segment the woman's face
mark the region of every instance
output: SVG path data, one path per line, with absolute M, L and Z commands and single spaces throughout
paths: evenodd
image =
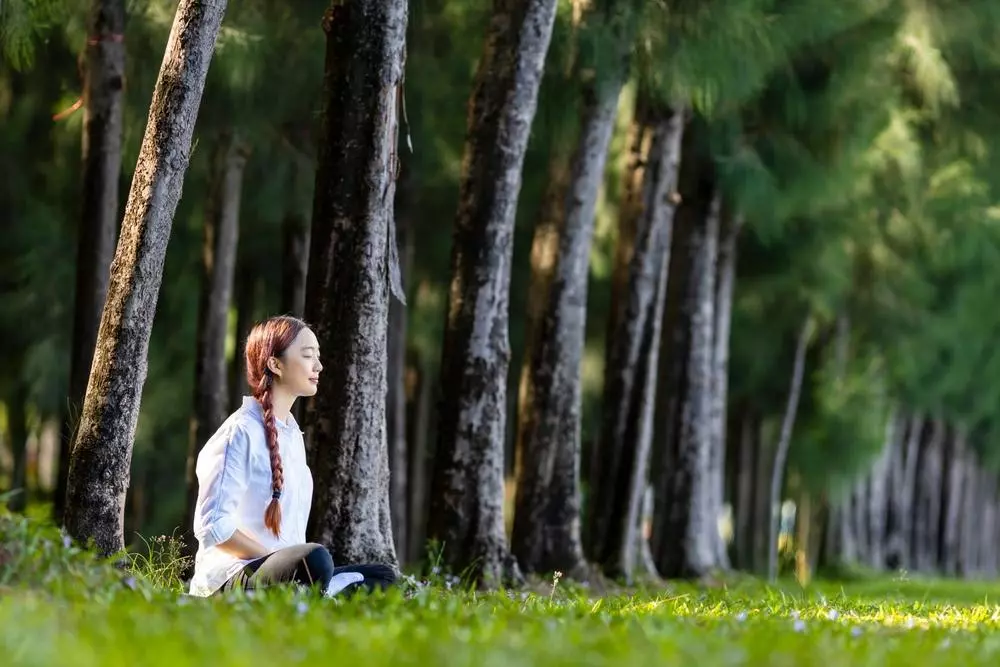
M 309 397 L 315 395 L 317 391 L 320 372 L 323 368 L 320 359 L 320 353 L 318 341 L 314 333 L 308 328 L 303 328 L 285 352 L 281 358 L 273 361 L 272 371 L 277 379 L 277 383 L 286 391 L 297 397 Z

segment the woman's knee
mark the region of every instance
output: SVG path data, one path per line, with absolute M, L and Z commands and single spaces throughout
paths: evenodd
M 334 574 L 334 565 L 332 557 L 327 548 L 320 544 L 310 543 L 309 550 L 304 557 L 303 561 L 308 572 L 310 583 L 314 583 L 320 585 L 323 589 L 328 585 Z

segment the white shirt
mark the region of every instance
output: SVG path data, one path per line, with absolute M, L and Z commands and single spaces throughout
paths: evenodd
M 197 458 L 196 473 L 199 487 L 193 525 L 194 535 L 199 544 L 190 589 L 192 595 L 209 596 L 249 562 L 219 549 L 217 545 L 229 539 L 238 529 L 264 546 L 269 553 L 288 546 L 305 543 L 306 523 L 311 509 L 313 481 L 306 459 L 303 437 L 294 417 L 290 415 L 285 422 L 275 419 L 284 476 L 283 490 L 279 501 L 282 513 L 280 537 L 276 538 L 264 525 L 265 510 L 272 497 L 272 476 L 261 407 L 255 398 L 245 396 L 241 407 L 226 420 L 204 446 Z

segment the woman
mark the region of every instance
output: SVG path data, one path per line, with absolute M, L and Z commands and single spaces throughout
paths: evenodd
M 282 315 L 257 324 L 248 335 L 245 352 L 247 380 L 253 396 L 244 397 L 241 407 L 226 420 L 204 446 L 197 459 L 196 472 L 199 487 L 193 529 L 199 544 L 189 593 L 204 596 L 234 589 L 249 589 L 290 582 L 319 589 L 328 597 L 348 588 L 386 586 L 394 581 L 394 571 L 385 565 L 363 565 L 336 568 L 326 547 L 305 541 L 305 532 L 312 501 L 313 481 L 307 462 L 302 434 L 291 411 L 296 398 L 315 395 L 322 367 L 317 338 L 303 321 Z

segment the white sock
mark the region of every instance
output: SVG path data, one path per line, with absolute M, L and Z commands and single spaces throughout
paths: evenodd
M 364 580 L 364 576 L 358 572 L 343 572 L 334 576 L 329 583 L 324 594 L 327 597 L 332 597 L 334 596 L 352 583 L 361 582 Z

